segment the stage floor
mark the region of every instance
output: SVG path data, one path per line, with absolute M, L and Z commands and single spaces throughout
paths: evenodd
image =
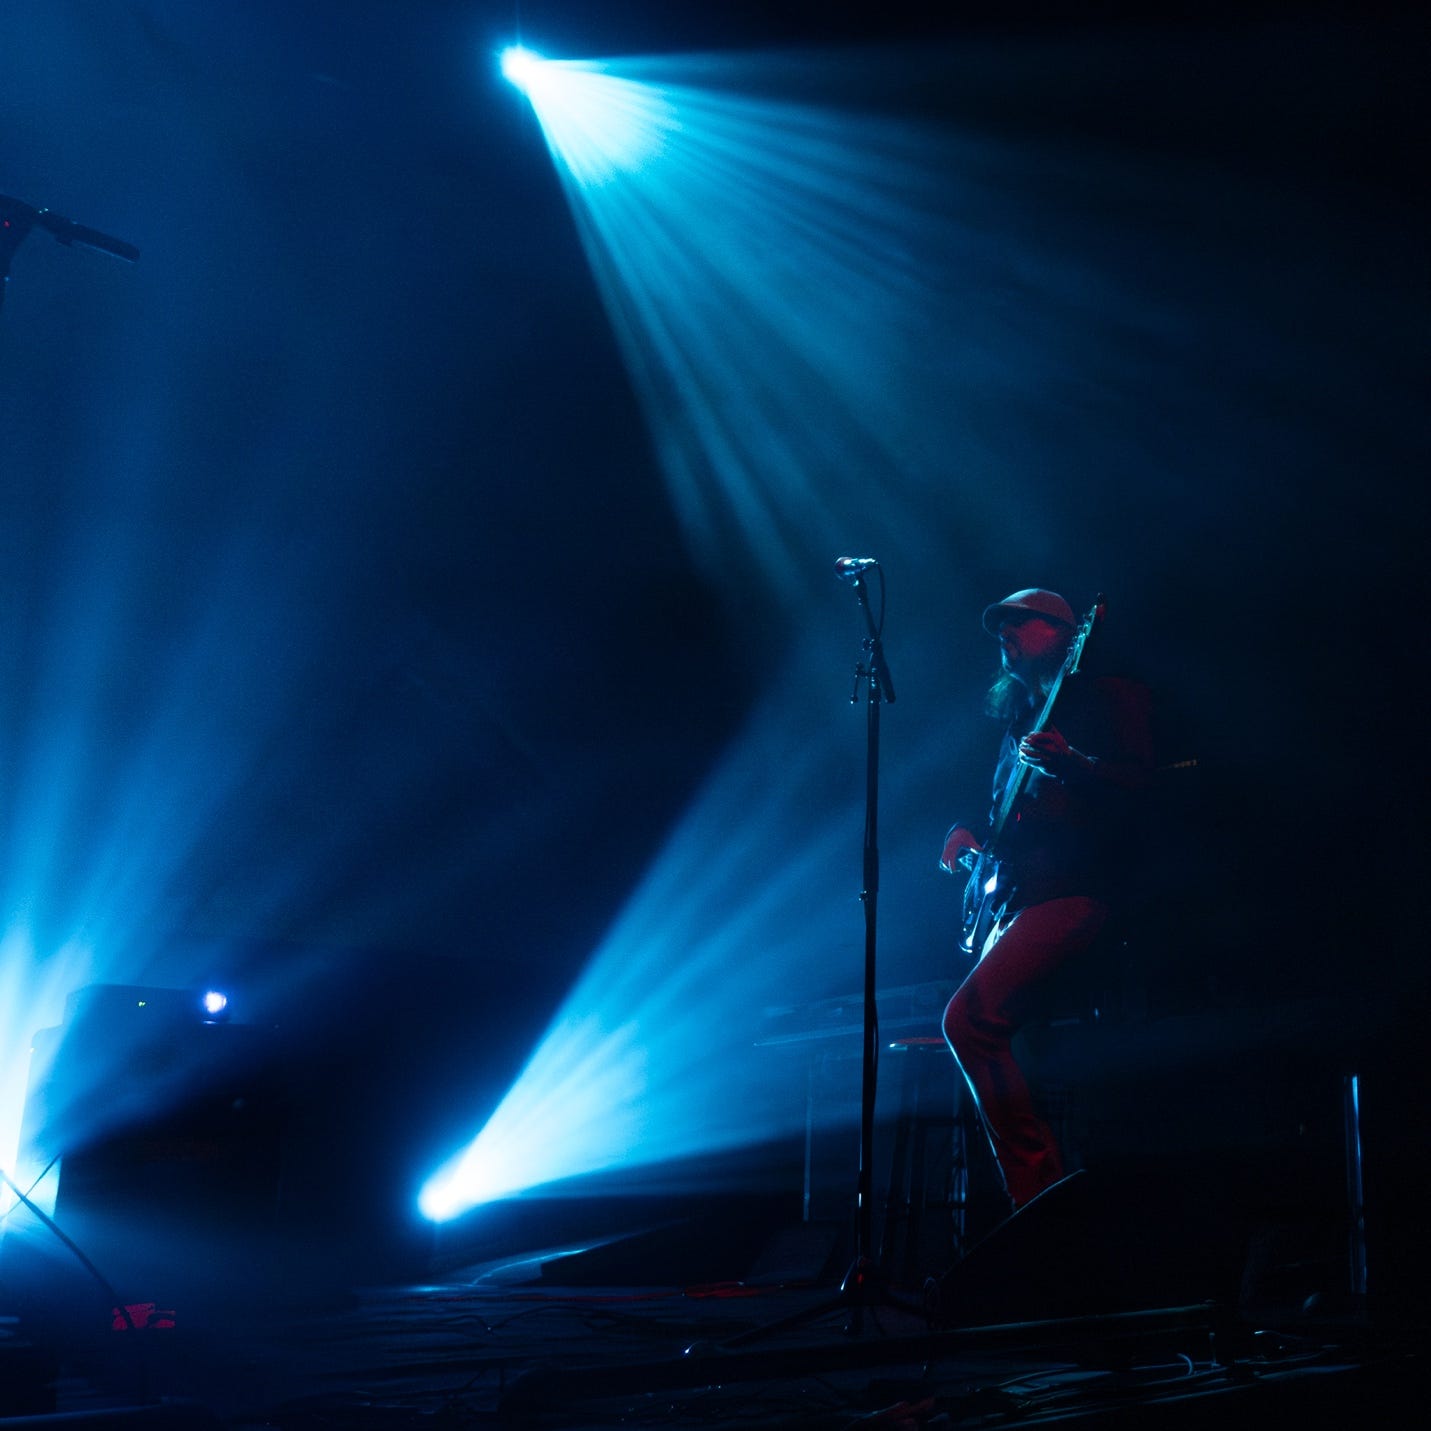
M 936 1329 L 915 1298 L 874 1289 L 856 1299 L 832 1285 L 750 1281 L 672 1287 L 627 1277 L 622 1285 L 595 1285 L 570 1247 L 532 1251 L 445 1272 L 429 1281 L 238 1304 L 218 1299 L 194 1312 L 174 1308 L 174 1325 L 78 1334 L 57 1352 L 55 1415 L 15 1425 L 142 1425 L 257 1431 L 502 1426 L 617 1431 L 637 1427 L 978 1427 L 1051 1422 L 1079 1426 L 1397 1425 L 1417 1368 L 1421 1337 L 1370 1329 L 1362 1319 L 1301 1319 L 1275 1329 L 1207 1304 L 1139 1307 L 1090 1315 Z

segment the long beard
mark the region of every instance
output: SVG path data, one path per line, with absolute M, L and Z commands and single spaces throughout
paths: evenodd
M 1032 689 L 1036 699 L 1046 697 L 1057 678 L 1064 662 L 1066 650 L 1062 650 L 1051 654 L 1038 664 Z

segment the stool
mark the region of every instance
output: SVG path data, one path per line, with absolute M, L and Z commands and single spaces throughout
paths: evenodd
M 891 1166 L 879 1260 L 887 1275 L 897 1284 L 919 1286 L 931 1266 L 945 1267 L 965 1254 L 969 1239 L 970 1155 L 972 1140 L 982 1138 L 971 1096 L 944 1039 L 938 1035 L 902 1038 L 886 1045 L 886 1053 L 900 1054 L 900 1107 L 893 1127 Z

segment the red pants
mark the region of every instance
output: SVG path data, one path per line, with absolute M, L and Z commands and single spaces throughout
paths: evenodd
M 1090 897 L 1070 896 L 1028 906 L 995 925 L 979 963 L 952 997 L 944 1013 L 943 1032 L 970 1086 L 1014 1206 L 1019 1208 L 1064 1175 L 1061 1156 L 1051 1129 L 1036 1110 L 1026 1081 L 1011 1052 L 1012 1037 L 1035 1010 L 1038 992 L 1049 976 L 1068 959 L 1091 947 L 1107 919 L 1107 905 Z

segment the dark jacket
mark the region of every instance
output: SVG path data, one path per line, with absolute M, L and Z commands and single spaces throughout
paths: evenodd
M 998 843 L 1002 884 L 1010 889 L 1009 909 L 1074 894 L 1108 898 L 1116 896 L 1125 847 L 1138 838 L 1138 797 L 1149 781 L 1153 763 L 1149 693 L 1143 685 L 1120 677 L 1074 675 L 1064 682 L 1049 723 L 1093 765 L 1059 780 L 1031 770 L 1023 794 Z M 997 812 L 1008 783 L 1018 769 L 1017 746 L 1038 713 L 1032 708 L 1006 728 L 994 779 L 993 810 Z

